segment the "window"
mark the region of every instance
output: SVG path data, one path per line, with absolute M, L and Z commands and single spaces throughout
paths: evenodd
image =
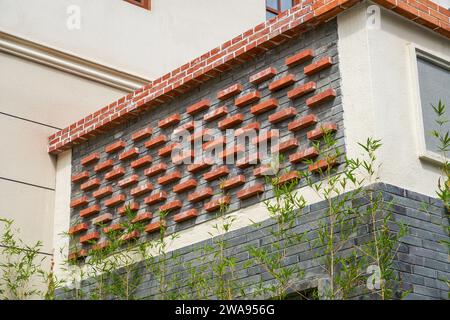
M 272 18 L 289 9 L 298 2 L 296 1 L 298 0 L 266 0 L 266 18 L 267 20 Z
M 440 154 L 438 148 L 439 144 L 434 137 L 430 136 L 429 132 L 439 128 L 435 122 L 436 116 L 431 104 L 436 105 L 440 99 L 446 106 L 448 111 L 450 108 L 450 58 L 423 50 L 415 46 L 413 49 L 413 70 L 415 74 L 412 79 L 415 81 L 416 101 L 416 117 L 418 122 L 419 134 L 419 156 L 423 159 L 440 162 L 444 160 Z M 444 127 L 444 132 L 450 130 L 450 123 Z M 446 118 L 450 116 L 447 110 Z
M 125 0 L 125 1 L 138 6 L 149 10 L 151 9 L 151 0 Z

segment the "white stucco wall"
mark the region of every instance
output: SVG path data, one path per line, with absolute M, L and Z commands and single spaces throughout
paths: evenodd
M 366 28 L 366 7 L 371 4 L 363 4 L 338 16 L 340 65 L 342 76 L 345 136 L 348 156 L 353 157 L 361 154 L 356 142 L 364 141 L 369 137 L 382 139 L 383 146 L 379 153 L 379 159 L 382 164 L 380 175 L 381 181 L 434 197 L 439 173 L 439 167 L 426 161 L 420 160 L 418 147 L 419 127 L 416 120 L 415 99 L 417 93 L 412 76 L 410 49 L 413 44 L 450 57 L 450 42 L 444 38 L 388 11 L 381 10 L 380 28 Z
M 146 78 L 154 79 L 197 57 L 207 51 L 229 40 L 265 20 L 265 0 L 259 0 L 152 0 L 152 10 L 146 10 L 121 0 L 41 0 L 37 1 L 23 0 L 0 0 L 0 30 L 21 37 L 103 64 Z M 81 28 L 77 30 L 69 30 L 66 25 L 68 17 L 67 8 L 71 5 L 79 6 L 81 15 Z

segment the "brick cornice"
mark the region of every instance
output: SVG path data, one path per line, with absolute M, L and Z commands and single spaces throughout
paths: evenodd
M 71 147 L 106 131 L 112 127 L 147 110 L 172 100 L 178 96 L 239 64 L 251 59 L 310 29 L 334 17 L 343 11 L 362 1 L 360 0 L 318 0 L 314 1 L 304 1 L 279 16 L 262 23 L 165 75 L 149 84 L 118 100 L 49 137 L 48 153 L 57 154 Z M 373 0 L 378 4 L 449 38 L 450 38 L 450 15 L 449 11 L 428 0 Z

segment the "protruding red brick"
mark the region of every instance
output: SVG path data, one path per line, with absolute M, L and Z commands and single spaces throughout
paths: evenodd
M 166 185 L 174 182 L 180 179 L 182 175 L 180 171 L 173 171 L 169 173 L 157 179 L 158 184 L 162 185 Z
M 282 153 L 288 151 L 292 149 L 296 149 L 298 146 L 298 140 L 295 138 L 291 138 L 289 139 L 278 144 L 279 145 L 272 146 L 271 150 L 273 151 L 271 152 L 278 152 Z
M 260 92 L 258 91 L 253 91 L 244 95 L 237 98 L 236 97 L 235 104 L 236 106 L 240 108 L 250 104 L 254 102 L 259 100 L 261 97 Z
M 168 196 L 166 192 L 164 191 L 159 191 L 146 198 L 145 198 L 144 202 L 148 205 L 152 205 L 157 203 L 162 202 L 166 200 Z
M 153 159 L 152 158 L 149 154 L 131 162 L 131 167 L 134 169 L 138 169 L 151 163 Z
M 231 200 L 231 197 L 229 196 L 223 196 L 221 197 L 213 200 L 205 204 L 204 207 L 205 211 L 209 212 L 213 212 L 218 210 L 222 207 L 230 204 Z
M 198 184 L 197 180 L 193 179 L 189 179 L 174 186 L 173 188 L 173 192 L 178 193 L 182 193 L 192 189 L 196 188 Z
M 202 145 L 202 149 L 206 151 L 206 150 L 210 150 L 217 147 L 221 145 L 223 148 L 223 145 L 225 145 L 227 141 L 226 142 L 226 137 L 222 136 L 220 136 L 211 141 L 206 142 Z
M 100 235 L 99 233 L 95 231 L 96 232 L 92 232 L 86 235 L 81 237 L 80 239 L 80 243 L 84 244 L 99 240 L 97 239 L 100 239 Z
M 337 163 L 335 159 L 328 159 L 330 160 L 324 159 L 322 159 L 310 165 L 309 166 L 308 168 L 310 172 L 322 172 L 326 171 L 331 168 L 332 168 L 337 165 Z
M 161 220 L 163 221 L 158 221 L 150 224 L 146 226 L 145 231 L 147 233 L 153 233 L 157 231 L 158 231 L 162 230 L 160 229 L 166 226 L 166 224 L 165 220 Z
M 258 133 L 260 129 L 260 123 L 258 122 L 252 122 L 240 128 L 235 131 L 235 136 L 238 137 L 245 134 L 252 132 Z
M 242 114 L 236 114 L 234 115 L 229 117 L 219 122 L 218 125 L 219 129 L 222 130 L 228 129 L 236 126 L 240 124 L 244 121 L 244 115 Z
M 291 171 L 280 176 L 278 182 L 278 184 L 282 184 L 289 183 L 296 180 L 298 181 L 300 178 L 300 176 L 298 172 L 296 171 Z
M 71 235 L 77 234 L 88 230 L 89 226 L 87 223 L 80 223 L 71 227 L 70 228 L 68 233 Z
M 127 210 L 129 210 L 133 212 L 135 212 L 139 210 L 140 206 L 138 203 L 132 202 L 130 202 L 126 204 L 125 205 L 118 208 L 117 213 L 122 216 L 124 216 L 127 212 Z
M 253 144 L 258 144 L 265 141 L 274 139 L 279 137 L 279 132 L 276 130 L 270 130 L 268 131 L 259 132 L 261 133 L 258 136 L 253 138 L 252 141 Z
M 230 86 L 225 89 L 218 92 L 217 95 L 217 99 L 221 100 L 225 100 L 238 94 L 242 92 L 243 90 L 243 86 L 239 83 L 237 83 Z
M 167 169 L 167 165 L 164 163 L 160 163 L 156 164 L 144 171 L 144 175 L 149 176 L 147 177 L 152 177 L 161 173 L 165 172 Z
M 139 149 L 137 148 L 131 148 L 131 149 L 124 152 L 119 155 L 119 159 L 120 161 L 124 161 L 135 157 L 139 155 Z
M 94 219 L 93 222 L 94 225 L 104 224 L 109 222 L 113 220 L 112 214 L 108 213 L 106 213 Z
M 80 189 L 83 191 L 87 191 L 99 187 L 101 183 L 100 179 L 96 178 L 95 178 L 83 183 L 80 187 Z
M 178 209 L 182 208 L 182 202 L 179 200 L 174 200 L 159 207 L 159 210 L 162 212 L 168 212 L 176 210 L 180 210 Z
M 112 170 L 105 174 L 105 179 L 110 181 L 118 178 L 124 175 L 125 174 L 125 170 L 123 167 L 119 167 Z
M 244 157 L 240 157 L 236 162 L 236 167 L 241 168 L 239 169 L 244 169 L 252 165 L 254 165 L 258 164 L 259 159 L 260 161 L 261 156 L 259 153 L 255 152 L 251 153 L 253 154 L 245 155 Z
M 173 220 L 177 223 L 178 223 L 191 219 L 196 218 L 198 215 L 198 213 L 196 209 L 191 209 L 178 214 L 176 214 L 173 218 Z
M 193 134 L 189 136 L 189 142 L 191 142 L 191 143 L 196 141 L 205 139 L 213 136 L 211 135 L 214 133 L 212 129 L 204 129 L 202 130 L 195 130 L 197 131 Z
M 112 207 L 124 202 L 125 200 L 125 195 L 121 194 L 118 195 L 113 197 L 105 201 L 104 203 L 106 207 Z
M 108 234 L 114 232 L 122 231 L 125 228 L 119 223 L 103 228 L 103 233 Z
M 164 129 L 177 124 L 180 122 L 181 118 L 179 114 L 174 114 L 158 122 L 158 127 L 162 129 Z
M 234 146 L 226 149 L 219 153 L 219 157 L 223 160 L 224 160 L 229 157 L 238 155 L 240 153 L 244 153 L 245 151 L 245 146 L 241 145 L 236 145 Z
M 70 261 L 73 261 L 82 259 L 88 256 L 88 251 L 86 249 L 82 249 L 74 252 L 70 252 L 67 259 Z
M 226 106 L 222 106 L 212 111 L 204 116 L 203 119 L 206 122 L 210 122 L 227 115 L 228 114 L 228 110 Z
M 255 185 L 242 189 L 238 192 L 237 193 L 237 197 L 241 200 L 247 199 L 251 197 L 255 196 L 264 192 L 264 185 L 262 184 L 255 184 Z
M 123 179 L 118 182 L 118 187 L 121 188 L 126 188 L 130 186 L 138 183 L 139 177 L 138 175 L 132 175 Z
M 285 120 L 296 116 L 297 114 L 297 110 L 293 107 L 287 107 L 282 110 L 275 113 L 269 116 L 269 122 L 271 122 L 273 124 L 278 123 Z
M 289 161 L 292 163 L 297 163 L 301 162 L 305 160 L 311 159 L 317 157 L 319 154 L 315 147 L 311 147 L 306 149 L 295 153 L 290 155 L 289 157 Z
M 204 99 L 190 106 L 186 109 L 186 112 L 191 115 L 194 115 L 198 113 L 208 109 L 211 105 L 211 101 L 208 99 Z
M 83 206 L 87 204 L 88 204 L 89 200 L 87 196 L 82 196 L 82 197 L 75 199 L 71 201 L 70 206 L 71 208 L 75 208 Z
M 162 148 L 158 150 L 158 155 L 161 157 L 167 157 L 171 155 L 173 150 L 179 147 L 179 144 L 177 143 L 173 143 L 169 145 Z
M 74 183 L 78 183 L 85 180 L 89 178 L 89 173 L 88 171 L 84 171 L 77 174 L 72 175 L 71 180 Z
M 224 165 L 225 166 L 221 166 L 207 173 L 203 174 L 203 179 L 209 182 L 216 180 L 220 178 L 229 174 L 229 170 L 228 166 Z
M 337 125 L 334 123 L 324 123 L 326 124 L 322 124 L 320 127 L 308 132 L 307 134 L 307 138 L 310 140 L 317 140 L 323 137 L 326 133 L 331 132 L 335 132 L 337 129 Z
M 289 74 L 285 76 L 270 83 L 269 86 L 269 90 L 272 91 L 277 91 L 282 89 L 295 83 L 295 76 L 291 74 Z
M 188 201 L 191 202 L 195 203 L 211 197 L 213 196 L 213 189 L 209 187 L 204 188 L 196 192 L 190 193 L 188 196 Z
M 90 155 L 86 157 L 85 157 L 81 160 L 81 164 L 82 166 L 86 166 L 90 164 L 99 160 L 100 158 L 100 154 L 98 153 L 94 153 Z
M 131 139 L 135 142 L 143 139 L 148 137 L 152 135 L 153 131 L 154 130 L 150 127 L 146 127 L 148 128 L 145 128 L 132 134 Z
M 187 171 L 191 173 L 195 173 L 205 169 L 211 166 L 210 162 L 204 161 L 202 161 L 202 162 L 189 165 L 187 168 Z
M 149 149 L 156 147 L 167 142 L 168 139 L 167 138 L 165 135 L 160 135 L 148 141 L 144 144 L 145 147 Z
M 289 91 L 288 92 L 288 98 L 291 99 L 296 99 L 305 95 L 316 90 L 316 83 L 312 81 L 311 81 L 307 83 L 296 87 Z
M 132 197 L 137 197 L 150 192 L 153 191 L 153 184 L 148 182 L 147 183 L 132 189 L 130 193 Z
M 316 115 L 312 114 L 309 114 L 298 119 L 294 120 L 288 124 L 288 130 L 294 132 L 301 130 L 308 127 L 316 124 L 318 120 L 317 119 Z
M 150 212 L 145 212 L 137 215 L 136 216 L 131 222 L 134 223 L 140 223 L 151 220 L 153 216 L 154 215 Z
M 277 74 L 277 70 L 276 69 L 272 67 L 269 67 L 255 74 L 250 77 L 249 81 L 254 84 L 258 84 L 272 78 Z
M 134 230 L 130 232 L 121 236 L 119 239 L 121 241 L 125 242 L 135 240 L 140 237 L 140 232 L 138 230 Z
M 245 184 L 246 180 L 245 175 L 237 175 L 222 182 L 221 184 L 221 188 L 224 190 L 228 190 L 234 188 L 243 184 Z
M 316 107 L 316 106 L 322 103 L 333 99 L 336 97 L 336 93 L 334 89 L 328 89 L 308 99 L 307 99 L 306 103 L 309 108 Z
M 256 177 L 262 177 L 271 173 L 272 171 L 272 169 L 270 165 L 260 165 L 260 166 L 254 169 L 253 171 L 253 175 Z
M 110 242 L 108 241 L 102 241 L 98 243 L 97 243 L 91 247 L 92 251 L 99 251 L 104 250 L 108 247 L 110 246 Z
M 195 128 L 195 123 L 194 121 L 190 121 L 188 122 L 183 124 L 174 129 L 174 134 L 177 134 L 185 130 L 192 132 Z
M 278 106 L 278 100 L 273 98 L 269 99 L 268 99 L 256 105 L 251 108 L 251 113 L 255 115 L 258 115 L 277 108 Z
M 108 153 L 112 153 L 117 152 L 117 151 L 122 149 L 125 148 L 126 144 L 124 141 L 120 140 L 119 140 L 105 147 L 105 152 Z
M 80 217 L 85 218 L 93 215 L 99 213 L 101 209 L 99 205 L 94 205 L 80 211 Z
M 293 67 L 313 58 L 314 57 L 314 53 L 312 49 L 307 49 L 286 58 L 285 60 L 285 64 L 289 67 Z
M 108 169 L 112 168 L 114 163 L 112 159 L 108 159 L 108 160 L 102 162 L 98 164 L 94 167 L 94 171 L 97 173 L 101 172 Z
M 112 186 L 108 186 L 103 188 L 102 188 L 94 192 L 93 195 L 96 199 L 98 199 L 111 195 L 113 193 Z
M 332 65 L 332 61 L 331 57 L 325 57 L 309 65 L 304 68 L 304 73 L 309 76 L 310 75 L 314 74 L 329 67 Z
M 195 154 L 194 150 L 186 150 L 184 151 L 180 151 L 180 153 L 179 154 L 172 157 L 172 162 L 176 165 L 180 165 L 186 163 L 191 163 L 194 158 Z

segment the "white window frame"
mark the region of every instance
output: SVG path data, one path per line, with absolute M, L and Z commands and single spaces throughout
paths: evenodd
M 427 150 L 426 146 L 425 137 L 426 133 L 424 127 L 422 112 L 423 108 L 421 101 L 420 92 L 418 68 L 418 64 L 417 57 L 427 60 L 450 71 L 450 57 L 444 54 L 438 53 L 415 44 L 410 44 L 409 47 L 411 70 L 412 97 L 414 106 L 414 110 L 416 122 L 418 147 L 418 157 L 422 160 L 430 162 L 441 166 L 446 161 L 450 161 L 450 159 L 444 157 L 438 153 L 433 151 Z M 447 108 L 450 112 L 450 104 Z

